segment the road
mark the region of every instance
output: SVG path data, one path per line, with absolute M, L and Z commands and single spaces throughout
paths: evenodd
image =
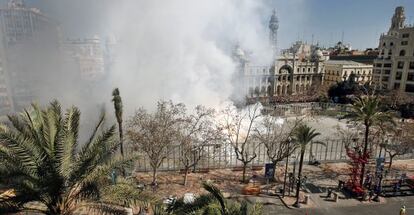
M 278 206 L 270 205 L 265 205 L 264 210 L 266 215 L 374 215 L 399 215 L 399 212 L 402 205 L 407 206 L 406 215 L 414 215 L 414 196 L 410 197 L 395 197 L 386 199 L 387 203 L 382 204 L 372 203 L 374 204 L 366 203 L 362 204 L 358 206 L 342 207 L 339 206 L 335 207 L 324 208 L 304 209 L 290 209 L 284 208 L 279 205 Z

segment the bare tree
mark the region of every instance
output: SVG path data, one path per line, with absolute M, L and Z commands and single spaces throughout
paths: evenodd
M 129 120 L 127 134 L 134 145 L 141 150 L 148 156 L 149 162 L 153 172 L 152 179 L 152 183 L 154 186 L 157 182 L 157 173 L 158 169 L 170 153 L 171 146 L 175 143 L 177 134 L 177 126 L 182 119 L 185 112 L 185 107 L 182 103 L 176 104 L 172 103 L 172 101 L 162 101 L 158 102 L 156 111 L 152 113 L 147 112 L 146 110 L 142 108 L 138 109 L 133 117 Z
M 233 106 L 229 106 L 222 111 L 223 118 L 220 123 L 220 127 L 224 134 L 224 139 L 234 150 L 235 155 L 237 160 L 241 161 L 243 165 L 243 175 L 242 180 L 245 184 L 246 180 L 246 173 L 247 165 L 253 161 L 257 156 L 255 149 L 259 144 L 255 144 L 255 138 L 253 138 L 253 132 L 256 128 L 258 119 L 261 115 L 260 112 L 260 108 L 259 104 L 249 106 L 244 109 L 237 109 Z
M 276 171 L 277 163 L 281 161 L 292 154 L 296 147 L 292 145 L 289 139 L 295 129 L 300 123 L 303 120 L 297 117 L 294 121 L 290 121 L 279 118 L 274 117 L 270 115 L 266 115 L 263 119 L 259 125 L 255 130 L 255 137 L 265 146 L 267 155 L 273 166 L 273 169 Z M 275 171 L 273 171 L 273 179 L 275 179 Z
M 390 136 L 394 137 L 391 140 L 384 144 L 385 151 L 388 153 L 390 158 L 388 167 L 388 171 L 390 171 L 392 166 L 393 160 L 396 156 L 401 156 L 406 154 L 411 153 L 414 151 L 414 135 L 413 133 L 414 129 L 414 125 L 410 124 L 408 124 L 402 123 L 404 124 L 400 124 L 399 128 L 392 130 L 392 135 Z
M 187 184 L 187 180 L 190 169 L 196 166 L 205 154 L 204 153 L 205 148 L 215 144 L 220 138 L 220 134 L 219 130 L 215 128 L 214 119 L 215 110 L 206 108 L 203 106 L 197 106 L 195 109 L 195 113 L 193 114 L 186 115 L 183 120 L 179 124 L 179 128 L 177 138 L 178 143 L 180 147 L 180 157 L 179 159 L 183 167 L 184 173 L 184 186 L 188 185 Z

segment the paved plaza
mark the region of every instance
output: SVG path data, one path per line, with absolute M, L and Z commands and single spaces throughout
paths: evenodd
M 362 203 L 360 202 L 356 205 L 347 205 L 350 203 L 346 200 L 335 203 L 331 202 L 330 206 L 325 205 L 320 207 L 314 208 L 289 209 L 280 204 L 270 205 L 272 204 L 264 205 L 265 215 L 331 215 L 373 215 L 371 214 L 380 215 L 399 215 L 399 211 L 402 205 L 407 206 L 406 215 L 414 215 L 414 197 L 394 197 L 392 198 L 387 198 L 385 203 Z

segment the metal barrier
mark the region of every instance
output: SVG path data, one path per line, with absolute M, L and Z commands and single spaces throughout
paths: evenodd
M 242 163 L 236 159 L 236 156 L 231 146 L 226 144 L 218 145 L 205 147 L 202 153 L 204 155 L 196 167 L 196 169 L 217 169 L 238 167 L 242 166 Z M 307 149 L 304 157 L 306 161 L 312 160 L 312 156 L 319 162 L 340 162 L 347 161 L 348 159 L 345 148 L 345 145 L 343 141 L 338 139 L 326 139 L 323 141 L 325 145 L 316 144 L 310 144 Z M 164 161 L 159 169 L 161 171 L 177 171 L 183 168 L 183 166 L 180 161 L 180 146 L 172 146 L 168 151 L 170 152 L 169 156 Z M 265 163 L 269 163 L 270 161 L 267 156 L 265 146 L 262 144 L 252 144 L 247 153 L 253 154 L 254 149 L 257 155 L 257 156 L 248 166 L 264 166 Z M 136 171 L 149 171 L 151 169 L 145 155 L 142 153 L 136 164 Z M 380 150 L 378 146 L 374 145 L 371 157 L 374 158 L 378 157 Z M 394 159 L 414 159 L 414 153 L 410 153 L 396 158 Z M 312 155 L 310 153 L 310 148 L 312 146 Z M 299 150 L 293 154 L 298 155 Z M 291 162 L 294 162 L 294 159 L 290 159 Z M 297 159 L 300 156 L 296 156 Z

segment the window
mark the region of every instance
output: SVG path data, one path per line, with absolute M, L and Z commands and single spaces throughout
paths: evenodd
M 414 73 L 410 72 L 411 73 L 408 73 L 407 77 L 407 81 L 414 81 Z
M 403 35 L 402 33 L 402 38 L 409 38 L 409 34 L 408 33 L 404 33 Z
M 400 61 L 399 60 L 397 67 L 398 69 L 402 69 L 404 66 L 404 62 Z
M 385 69 L 386 68 L 390 68 L 392 65 L 389 63 L 385 63 L 387 64 L 384 64 Z
M 376 66 L 374 67 L 382 67 L 382 64 L 378 63 L 374 65 Z
M 312 71 L 311 70 L 311 68 L 308 68 L 308 72 Z
M 382 81 L 387 82 L 389 81 L 389 77 L 382 77 Z
M 383 46 L 386 46 L 386 43 L 384 41 Z
M 407 84 L 406 86 L 406 90 L 404 91 L 414 93 L 414 84 Z
M 390 46 L 393 46 L 394 45 L 392 41 L 390 44 Z
M 408 41 L 401 41 L 401 45 L 406 46 L 404 45 L 408 45 Z
M 391 72 L 391 70 L 384 70 L 384 74 L 385 74 L 389 75 Z
M 394 85 L 394 89 L 400 89 L 400 83 L 395 83 Z
M 389 56 L 393 55 L 392 54 L 392 50 L 389 50 L 388 53 Z
M 401 50 L 399 54 L 399 56 L 405 56 L 406 53 L 405 50 Z
M 401 80 L 402 76 L 402 72 L 396 72 L 396 80 Z
M 409 65 L 409 69 L 414 69 L 414 62 L 410 62 Z

